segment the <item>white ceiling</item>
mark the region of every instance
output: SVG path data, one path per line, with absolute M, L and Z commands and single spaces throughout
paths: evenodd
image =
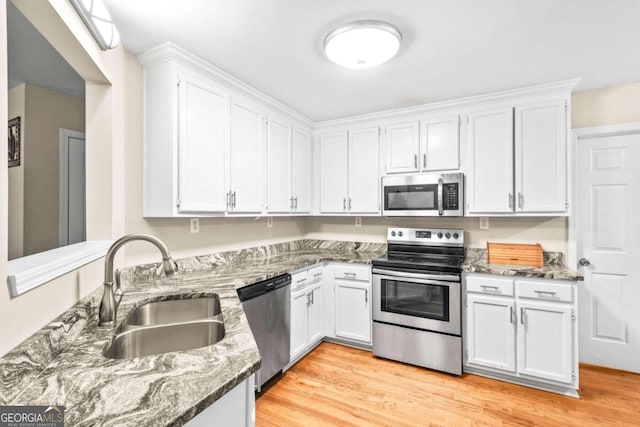
M 640 37 L 640 1 L 634 0 L 183 0 L 106 0 L 126 47 L 136 55 L 165 41 L 172 41 L 316 121 L 467 96 L 578 77 L 583 78 L 578 90 L 621 84 L 640 80 L 640 58 L 637 48 Z M 390 22 L 400 30 L 404 38 L 398 57 L 380 67 L 366 70 L 343 69 L 327 60 L 322 51 L 322 42 L 327 33 L 339 25 L 360 19 L 376 19 Z
M 7 6 L 7 23 L 8 87 L 12 88 L 22 83 L 28 83 L 69 95 L 84 98 L 85 90 L 85 82 L 39 32 L 33 26 L 9 0 Z

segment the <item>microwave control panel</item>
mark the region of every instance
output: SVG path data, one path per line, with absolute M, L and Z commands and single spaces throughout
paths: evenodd
M 457 183 L 443 183 L 443 210 L 459 210 L 458 186 L 459 187 Z

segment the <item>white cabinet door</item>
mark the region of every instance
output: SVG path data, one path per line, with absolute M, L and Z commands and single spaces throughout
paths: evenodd
M 420 168 L 424 171 L 447 170 L 454 170 L 460 167 L 459 135 L 460 117 L 457 115 L 455 116 L 426 120 L 422 121 L 420 156 Z
M 566 102 L 564 100 L 551 102 L 528 105 L 515 106 L 515 156 L 516 212 L 527 212 L 560 213 L 566 212 L 567 192 L 567 167 Z
M 308 309 L 307 288 L 305 287 L 291 293 L 291 307 L 290 330 L 290 360 L 292 361 L 306 350 L 307 342 L 307 315 Z
M 262 213 L 264 205 L 265 183 L 265 152 L 264 147 L 265 143 L 264 132 L 265 122 L 263 113 L 256 105 L 238 98 L 234 98 L 231 103 L 230 116 L 229 172 L 229 189 L 231 193 L 231 207 L 230 211 L 240 213 Z
M 320 136 L 319 143 L 319 147 L 320 157 L 319 162 L 320 184 L 320 213 L 346 213 L 348 192 L 347 184 L 348 156 L 348 145 L 347 132 L 340 132 Z
M 274 118 L 269 117 L 267 121 L 267 212 L 272 213 L 289 213 L 292 209 L 293 203 L 291 193 L 291 126 L 284 122 Z
M 468 206 L 467 213 L 510 213 L 514 212 L 513 175 L 514 170 L 513 157 L 513 109 L 508 107 L 503 109 L 480 112 L 469 115 L 469 126 L 468 130 L 469 144 L 469 155 L 467 181 L 467 194 Z
M 185 71 L 180 74 L 178 114 L 179 118 L 179 136 L 178 141 L 179 161 L 178 172 L 179 194 L 179 212 L 224 212 L 226 208 L 225 185 L 225 165 L 226 125 L 228 106 L 228 97 L 221 87 L 194 73 Z
M 381 183 L 379 169 L 379 127 L 362 129 L 349 132 L 348 176 L 349 193 L 348 200 L 348 209 L 350 213 L 380 213 L 380 207 L 379 201 L 380 197 L 380 185 Z
M 395 124 L 387 127 L 385 131 L 386 137 L 386 150 L 387 154 L 386 173 L 396 173 L 415 172 L 419 170 L 419 147 L 420 143 L 419 138 L 419 121 Z
M 311 163 L 311 136 L 308 134 L 294 127 L 293 131 L 292 154 L 292 194 L 294 205 L 294 212 L 299 213 L 307 213 L 311 212 L 311 174 L 312 170 Z
M 512 299 L 479 295 L 467 294 L 465 342 L 467 353 L 467 364 L 498 369 L 508 372 L 516 372 L 516 323 L 515 303 Z
M 370 283 L 335 279 L 335 315 L 336 323 L 335 325 L 336 337 L 359 341 L 366 343 L 371 343 L 371 320 L 370 297 Z
M 309 296 L 309 305 L 307 323 L 308 321 L 307 338 L 307 343 L 311 344 L 316 342 L 323 338 L 323 320 L 324 302 L 322 281 L 320 281 L 307 287 L 307 291 Z
M 518 375 L 525 375 L 565 383 L 573 383 L 573 368 L 574 324 L 572 307 L 564 304 L 540 302 L 528 302 L 518 301 L 519 314 L 518 331 Z

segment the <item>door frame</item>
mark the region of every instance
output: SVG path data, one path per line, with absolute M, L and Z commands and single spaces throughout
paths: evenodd
M 69 146 L 68 142 L 70 138 L 82 139 L 85 143 L 85 151 L 86 149 L 86 134 L 82 132 L 63 128 L 59 128 L 59 133 L 59 209 L 59 245 L 64 246 L 68 245 L 68 204 L 69 196 L 68 192 L 69 182 L 69 160 L 68 156 Z M 85 201 L 85 225 L 86 223 L 86 199 Z M 85 240 L 86 238 L 86 224 L 85 226 Z M 85 173 L 85 182 L 86 180 L 86 171 Z M 86 166 L 86 157 L 85 164 Z
M 578 156 L 578 144 L 582 140 L 607 136 L 616 136 L 636 134 L 640 134 L 640 122 L 632 122 L 628 123 L 578 128 L 573 129 L 572 133 L 571 156 L 571 170 L 568 172 L 572 183 L 569 189 L 570 191 L 569 199 L 571 204 L 571 213 L 568 220 L 567 266 L 572 269 L 577 270 L 578 238 L 577 224 L 578 224 L 577 193 L 576 188 L 578 181 L 577 175 L 578 171 L 577 154 Z

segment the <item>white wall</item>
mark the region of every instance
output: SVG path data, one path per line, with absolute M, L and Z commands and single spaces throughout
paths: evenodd
M 8 168 L 8 259 L 18 258 L 23 256 L 23 232 L 24 228 L 23 224 L 24 212 L 24 153 L 25 123 L 24 119 L 25 115 L 25 84 L 21 84 L 8 91 L 8 119 L 12 119 L 16 117 L 21 117 L 21 128 L 20 165 Z

